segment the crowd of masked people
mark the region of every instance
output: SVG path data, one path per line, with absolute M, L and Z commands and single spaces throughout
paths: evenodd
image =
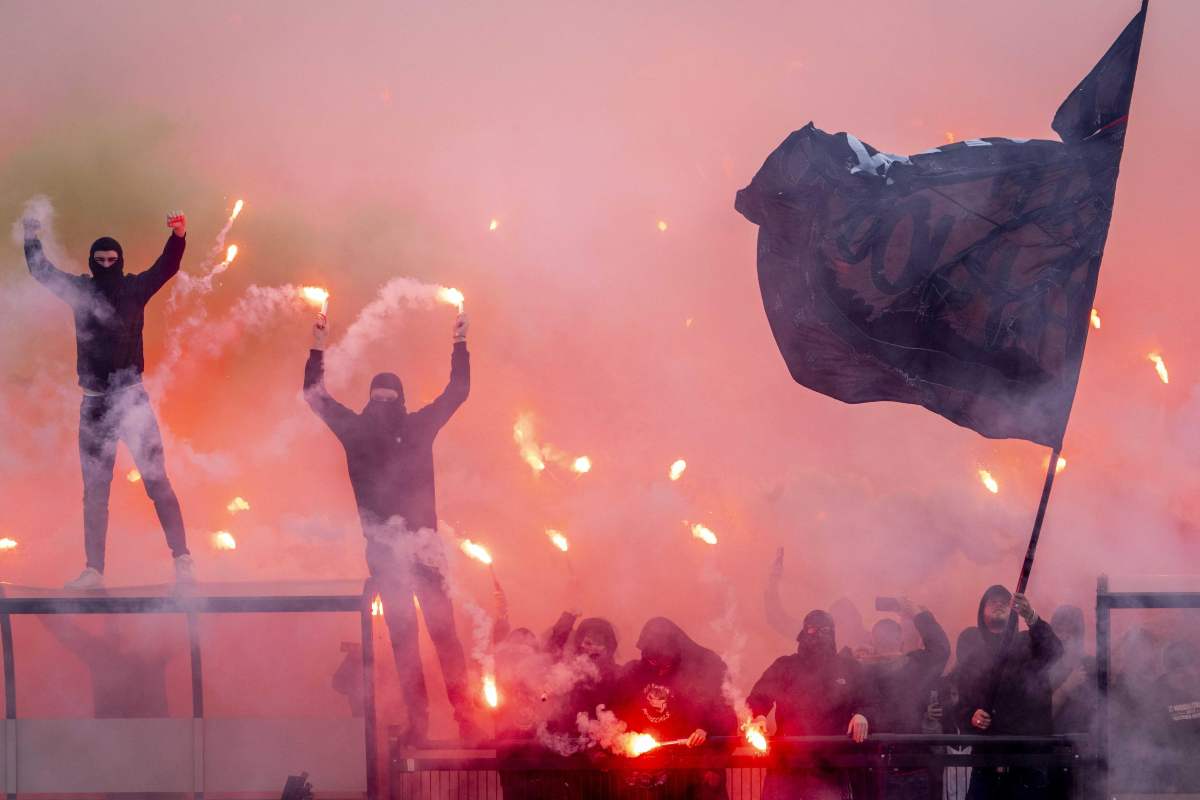
M 1060 608 L 1046 621 L 1025 598 L 997 585 L 987 588 L 980 599 L 976 624 L 958 634 L 954 647 L 933 613 L 900 597 L 876 604 L 889 613 L 870 630 L 864 647 L 839 646 L 838 611 L 812 610 L 800 621 L 788 619 L 779 600 L 779 562 L 766 585 L 765 605 L 771 625 L 795 637 L 796 650 L 773 661 L 744 698 L 753 722 L 770 733 L 773 752 L 790 746 L 786 737 L 826 737 L 849 748 L 878 734 L 972 734 L 977 736 L 1095 734 L 1098 702 L 1094 659 L 1085 655 L 1083 611 L 1070 605 Z M 501 756 L 515 767 L 500 773 L 507 797 L 589 797 L 584 779 L 568 771 L 524 769 L 544 758 L 573 758 L 583 770 L 609 747 L 617 730 L 651 734 L 658 743 L 673 742 L 680 752 L 727 752 L 744 744 L 725 662 L 666 618 L 649 619 L 636 640 L 638 658 L 619 666 L 617 632 L 609 621 L 565 612 L 545 635 L 509 625 L 501 598 L 500 618 L 494 631 L 496 676 L 503 701 L 494 715 Z M 1161 664 L 1151 663 L 1152 642 L 1140 647 L 1136 632 L 1117 655 L 1122 665 L 1111 690 L 1116 778 L 1146 778 L 1161 792 L 1200 785 L 1196 754 L 1200 752 L 1200 661 L 1195 646 L 1175 641 L 1163 650 Z M 945 798 L 1055 797 L 1063 793 L 1053 774 L 1034 768 L 981 767 L 946 776 Z M 727 798 L 724 768 L 660 770 L 623 767 L 615 795 L 633 797 Z M 849 771 L 818 764 L 809 769 L 768 769 L 762 797 L 835 800 L 856 795 Z M 927 768 L 888 771 L 886 797 L 927 799 L 934 790 Z M 1002 647 L 1013 614 L 1021 621 L 1007 648 Z

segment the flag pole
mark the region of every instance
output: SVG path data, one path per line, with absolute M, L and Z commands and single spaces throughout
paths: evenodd
M 1053 484 L 1061 451 L 1061 443 L 1052 449 L 1038 510 L 1034 522 L 1028 547 L 1016 587 L 1015 594 L 1023 594 L 1026 589 L 1032 569 L 1037 547 Z

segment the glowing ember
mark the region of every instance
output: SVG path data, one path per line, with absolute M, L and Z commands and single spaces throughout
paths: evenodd
M 377 593 L 371 604 L 371 616 L 374 617 L 382 616 L 384 612 L 382 597 Z
M 716 545 L 718 541 L 717 537 L 713 531 L 702 524 L 697 523 L 690 526 L 692 535 L 696 538 L 710 545 Z
M 480 545 L 468 539 L 464 539 L 460 544 L 461 550 L 470 557 L 484 564 L 491 565 L 493 562 L 493 558 L 487 549 Z
M 218 550 L 235 550 L 237 546 L 236 541 L 232 534 L 227 531 L 218 531 L 212 535 L 212 539 L 213 547 Z
M 1149 360 L 1155 364 L 1156 371 L 1162 383 L 1167 384 L 1169 383 L 1169 375 L 1163 359 L 1158 353 L 1153 353 L 1148 356 Z
M 1093 308 L 1091 311 L 1090 321 L 1093 328 L 1098 330 L 1101 329 L 1101 319 L 1099 313 L 1097 309 Z
M 314 286 L 305 286 L 300 289 L 301 297 L 307 302 L 320 308 L 322 314 L 327 314 L 330 294 L 326 289 Z
M 748 723 L 744 728 L 744 735 L 748 744 L 756 750 L 764 753 L 768 751 L 768 742 L 765 734 L 758 726 Z
M 232 213 L 230 217 L 230 223 L 237 218 L 241 212 L 244 206 L 244 202 L 242 199 L 238 199 L 235 204 Z
M 134 483 L 140 481 L 142 477 L 139 471 L 135 468 L 136 469 L 132 469 L 127 473 L 126 478 L 129 482 Z
M 236 496 L 227 506 L 227 510 L 231 513 L 236 513 L 242 511 L 246 511 L 250 510 L 250 504 L 240 496 Z
M 999 485 L 989 471 L 984 469 L 979 469 L 978 473 L 981 481 L 988 491 L 994 494 L 998 493 L 999 489 Z
M 489 231 L 496 231 L 499 226 L 498 220 L 493 218 L 489 224 Z
M 465 299 L 463 293 L 455 288 L 445 287 L 440 287 L 437 291 L 437 300 L 441 302 L 456 306 L 460 313 L 463 312 Z
M 519 448 L 521 456 L 536 473 L 546 470 L 546 465 L 541 453 L 541 449 L 533 438 L 532 417 L 526 414 L 520 416 L 514 425 L 513 432 L 513 437 Z
M 679 459 L 671 464 L 669 471 L 670 480 L 677 481 L 682 475 L 688 466 L 684 459 Z
M 485 701 L 489 707 L 494 709 L 498 707 L 499 703 L 499 695 L 494 676 L 490 675 L 485 675 L 483 679 L 483 696 Z
M 567 539 L 560 531 L 553 529 L 548 529 L 546 532 L 553 545 L 563 552 L 567 552 L 569 548 L 569 543 Z
M 579 474 L 584 474 L 590 471 L 592 467 L 592 464 L 590 458 L 586 456 L 580 456 L 573 461 L 572 470 Z
M 0 538 L 0 551 L 6 551 L 15 549 L 18 545 L 17 541 L 8 537 Z
M 235 243 L 227 248 L 224 264 L 227 265 L 231 264 L 237 256 L 239 249 Z
M 665 232 L 668 228 L 667 222 L 663 220 L 658 220 L 657 227 L 660 232 Z
M 626 753 L 632 757 L 637 757 L 660 746 L 651 734 L 639 733 L 637 734 L 627 734 L 623 746 Z

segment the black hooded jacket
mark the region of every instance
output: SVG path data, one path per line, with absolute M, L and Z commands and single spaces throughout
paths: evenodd
M 981 642 L 956 669 L 959 682 L 961 730 L 974 734 L 981 733 L 969 723 L 977 708 L 991 713 L 992 722 L 986 733 L 998 735 L 1050 735 L 1053 731 L 1052 694 L 1048 675 L 1050 667 L 1061 657 L 1064 648 L 1050 625 L 1040 617 L 1029 630 L 1017 633 L 1002 661 L 999 656 L 1004 635 L 991 632 L 984 624 L 984 608 L 991 595 L 1012 597 L 1004 587 L 992 586 L 981 597 L 977 617 L 977 625 Z
M 924 611 L 913 617 L 913 623 L 921 637 L 923 647 L 899 656 L 867 663 L 864 667 L 871 694 L 876 701 L 876 719 L 872 720 L 872 731 L 883 733 L 922 733 L 921 722 L 929 701 L 929 693 L 941 676 L 950 655 L 950 647 L 947 635 L 930 612 Z
M 432 447 L 437 434 L 468 396 L 470 385 L 469 355 L 464 341 L 453 346 L 449 384 L 439 396 L 420 410 L 408 414 L 403 408 L 403 395 L 398 402 L 396 418 L 383 423 L 368 413 L 355 413 L 332 398 L 324 386 L 323 351 L 312 350 L 305 367 L 304 392 L 306 401 L 337 437 L 345 449 L 350 479 L 364 529 L 383 524 L 395 516 L 402 517 L 408 529 L 414 531 L 422 528 L 437 529 L 434 469 Z
M 777 736 L 844 735 L 854 714 L 862 714 L 870 723 L 875 715 L 862 668 L 852 656 L 831 651 L 826 653 L 796 653 L 781 657 L 771 664 L 753 687 L 746 701 L 755 716 L 768 714 L 772 706 L 776 707 Z
M 727 670 L 725 663 L 716 653 L 697 644 L 673 622 L 661 617 L 648 620 L 636 643 L 643 657 L 624 666 L 617 681 L 614 711 L 631 731 L 649 733 L 660 742 L 689 737 L 696 729 L 703 729 L 709 736 L 733 736 L 737 731 L 736 713 L 723 697 L 722 688 Z M 652 655 L 672 661 L 674 666 L 664 675 L 653 668 L 647 660 Z
M 24 248 L 28 269 L 33 277 L 70 305 L 74 315 L 77 349 L 77 371 L 81 388 L 94 392 L 109 392 L 139 383 L 144 369 L 143 338 L 144 308 L 152 296 L 179 271 L 186 243 L 185 238 L 170 234 L 161 255 L 147 271 L 134 275 L 125 275 L 123 256 L 120 246 L 114 239 L 101 239 L 92 245 L 88 262 L 93 276 L 71 275 L 58 269 L 46 258 L 40 240 L 25 240 Z M 115 250 L 119 257 L 115 265 L 106 269 L 97 268 L 91 257 L 100 250 Z

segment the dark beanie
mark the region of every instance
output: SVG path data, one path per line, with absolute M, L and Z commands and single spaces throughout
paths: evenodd
M 379 373 L 371 381 L 370 388 L 372 391 L 378 388 L 389 389 L 393 390 L 400 394 L 403 393 L 402 383 L 399 377 L 393 373 Z

